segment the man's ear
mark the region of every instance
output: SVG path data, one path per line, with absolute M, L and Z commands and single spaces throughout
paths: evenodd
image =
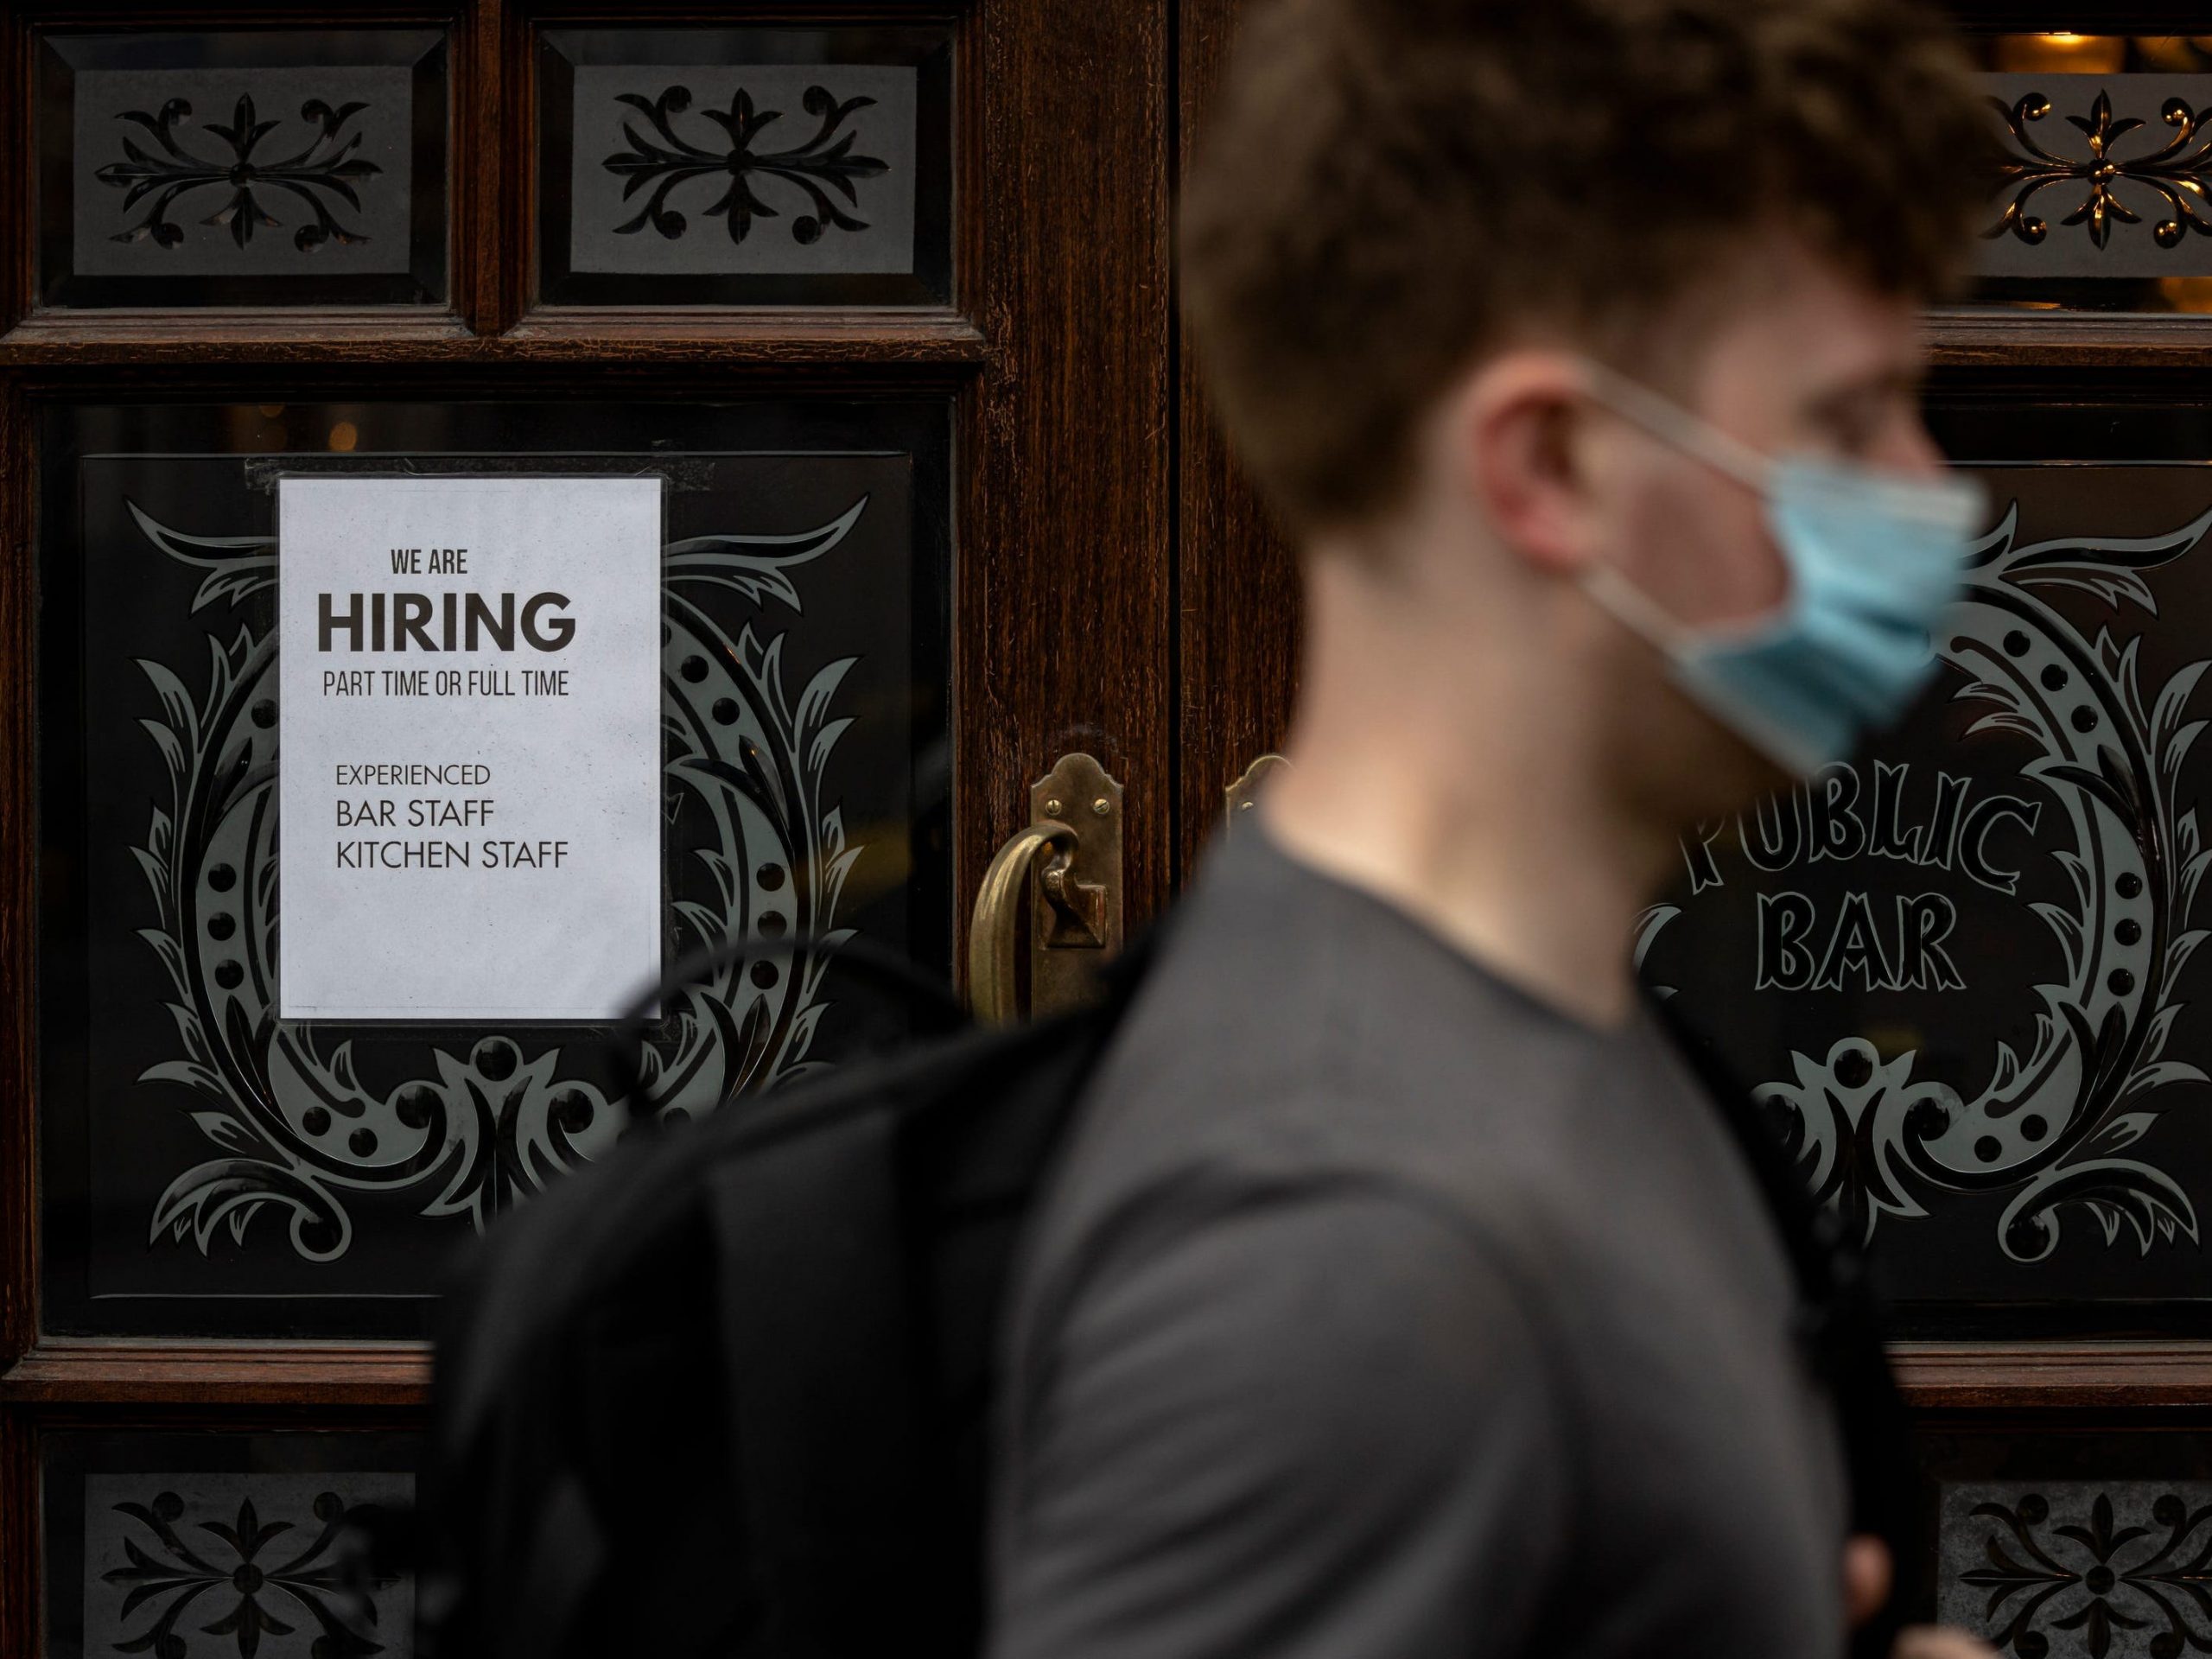
M 1514 352 L 1487 360 L 1467 378 L 1455 401 L 1447 435 L 1455 464 L 1478 509 L 1503 545 L 1541 570 L 1569 575 L 1579 572 L 1592 556 L 1594 505 L 1590 498 L 1586 446 L 1590 408 L 1580 365 L 1566 353 L 1530 349 Z

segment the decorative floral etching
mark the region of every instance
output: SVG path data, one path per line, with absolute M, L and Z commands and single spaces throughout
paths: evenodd
M 2102 628 L 2088 639 L 2046 601 L 2054 589 L 2077 589 L 2155 620 L 2158 604 L 2141 573 L 2190 555 L 2212 530 L 2212 512 L 2158 537 L 2020 542 L 2017 504 L 1974 550 L 1967 595 L 1936 651 L 1963 677 L 1956 698 L 1990 706 L 1967 730 L 2027 739 L 2033 753 L 2020 772 L 2035 796 L 2009 804 L 2030 827 L 2055 806 L 2070 843 L 2054 853 L 2072 901 L 2031 906 L 2057 942 L 2063 975 L 2036 987 L 2035 1040 L 2024 1056 L 1999 1042 L 1986 1084 L 1973 1098 L 1918 1074 L 1916 1052 L 1885 1058 L 1860 1035 L 1842 1036 L 1823 1050 L 1790 1052 L 1790 1072 L 1758 1087 L 1814 1193 L 1840 1211 L 1855 1235 L 1871 1236 L 1879 1220 L 1924 1217 L 1931 1194 L 2005 1194 L 1997 1234 L 2005 1255 L 2024 1263 L 2049 1257 L 2067 1216 L 2082 1217 L 2108 1245 L 2198 1237 L 2196 1209 L 2174 1174 L 2135 1151 L 2167 1113 L 2209 1081 L 2199 1066 L 2165 1056 L 2183 1007 L 2181 973 L 2208 933 L 2196 925 L 2199 890 L 2211 858 L 2195 807 L 2180 794 L 2182 766 L 2207 724 L 2186 710 L 2210 662 L 2191 662 L 2146 692 L 2138 672 L 2140 637 Z M 1637 930 L 1637 961 L 1645 962 L 1682 908 L 1670 904 L 1647 912 Z M 1702 849 L 1687 849 L 1696 873 Z
M 389 1087 L 367 1085 L 358 1073 L 351 1042 L 314 1024 L 276 1019 L 276 641 L 244 626 L 227 645 L 213 635 L 200 692 L 169 664 L 141 659 L 162 714 L 140 722 L 164 759 L 171 792 L 151 807 L 144 845 L 134 850 L 155 895 L 155 922 L 140 931 L 166 969 L 179 1052 L 145 1071 L 141 1081 L 182 1085 L 200 1097 L 193 1118 L 218 1155 L 178 1173 L 153 1208 L 149 1234 L 209 1246 L 222 1228 L 241 1242 L 258 1215 L 285 1216 L 292 1249 L 311 1262 L 342 1256 L 353 1239 L 347 1194 L 404 1194 L 426 1217 L 465 1217 L 474 1227 L 613 1144 L 632 1112 L 564 1062 L 563 1047 L 495 1033 L 431 1048 L 429 1070 Z M 799 610 L 793 572 L 835 550 L 867 510 L 865 495 L 836 519 L 801 534 L 695 536 L 666 547 L 663 695 L 671 814 L 688 801 L 714 825 L 711 843 L 692 854 L 711 877 L 715 902 L 682 897 L 672 906 L 677 952 L 768 929 L 836 942 L 840 893 L 860 848 L 848 842 L 841 810 L 823 800 L 824 772 L 849 720 L 833 712 L 839 685 L 856 658 L 830 662 L 792 697 L 785 689 L 781 638 L 726 630 L 702 601 L 714 589 Z M 804 1071 L 823 1014 L 826 955 L 804 952 L 734 963 L 663 1007 L 672 1039 L 647 1050 L 639 1111 L 649 1116 L 704 1114 L 730 1098 Z M 193 609 L 246 598 L 276 580 L 271 537 L 203 537 L 166 526 L 130 504 L 137 528 L 161 553 L 205 571 Z
M 200 122 L 199 130 L 220 139 L 229 153 L 210 156 L 188 146 L 180 130 L 194 111 L 187 99 L 169 98 L 156 114 L 139 110 L 122 111 L 116 118 L 149 134 L 156 149 L 151 153 L 129 135 L 121 139 L 125 159 L 102 166 L 96 175 L 101 183 L 125 191 L 121 207 L 126 215 L 150 196 L 150 206 L 110 239 L 174 248 L 184 242 L 187 230 L 168 215 L 185 199 L 204 191 L 223 192 L 219 204 L 199 223 L 224 230 L 242 251 L 261 227 L 282 227 L 274 208 L 303 205 L 314 217 L 294 230 L 293 244 L 308 253 L 332 241 L 346 245 L 369 239 L 365 233 L 341 222 L 334 208 L 339 202 L 357 210 L 362 206 L 359 190 L 383 169 L 357 153 L 362 137 L 346 129 L 369 105 L 357 101 L 333 105 L 311 98 L 301 105 L 300 119 L 314 130 L 304 147 L 285 156 L 270 154 L 295 140 L 290 134 L 264 148 L 263 142 L 286 124 L 282 119 L 259 120 L 251 95 L 239 95 L 229 124 Z
M 404 1477 L 199 1476 L 95 1477 L 92 1488 L 107 1500 L 88 1512 L 87 1651 L 149 1655 L 153 1659 L 188 1659 L 194 1655 L 278 1659 L 351 1659 L 412 1652 L 412 1592 L 407 1581 L 372 1567 L 365 1556 L 366 1529 L 383 1503 L 404 1497 Z M 111 1501 L 135 1479 L 146 1488 L 140 1496 Z
M 2183 1654 L 2212 1652 L 2212 1491 L 2139 1483 L 2059 1483 L 1945 1488 L 1941 1544 L 1940 1611 L 1945 1618 L 1977 1630 L 2001 1651 L 2024 1659 L 2179 1659 Z
M 800 245 L 814 244 L 830 228 L 848 232 L 867 230 L 868 222 L 857 217 L 859 181 L 887 173 L 885 160 L 852 153 L 856 134 L 839 131 L 854 111 L 876 102 L 868 96 L 839 99 L 818 83 L 806 87 L 801 102 L 806 113 L 817 118 L 817 130 L 802 143 L 782 151 L 756 149 L 756 139 L 783 111 L 756 109 L 752 95 L 742 86 L 733 92 L 728 111 L 701 109 L 698 118 L 721 130 L 721 137 L 702 146 L 678 133 L 677 122 L 691 107 L 692 93 L 683 85 L 671 85 L 652 100 L 634 92 L 620 94 L 617 101 L 639 111 L 652 129 L 649 138 L 626 120 L 621 129 L 630 148 L 606 157 L 604 168 L 622 178 L 625 203 L 649 184 L 652 191 L 638 213 L 613 227 L 618 234 L 633 234 L 648 226 L 670 240 L 683 238 L 690 226 L 685 214 L 667 204 L 673 191 L 696 180 L 725 180 L 721 194 L 702 210 L 707 217 L 721 217 L 732 243 L 744 242 L 756 218 L 778 218 L 780 212 L 755 189 L 756 183 L 773 181 L 803 194 L 811 208 L 790 220 L 791 237 Z

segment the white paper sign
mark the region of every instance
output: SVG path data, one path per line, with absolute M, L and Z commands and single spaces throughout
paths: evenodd
M 288 1020 L 609 1020 L 660 966 L 660 674 L 662 485 L 658 478 L 289 478 L 279 480 L 281 1015 Z

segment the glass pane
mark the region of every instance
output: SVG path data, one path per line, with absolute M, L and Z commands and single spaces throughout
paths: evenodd
M 276 1017 L 275 484 L 279 473 L 623 474 L 647 465 L 667 478 L 663 636 L 664 946 L 672 957 L 725 938 L 789 938 L 853 929 L 948 976 L 950 929 L 948 806 L 949 404 L 937 400 L 678 406 L 477 403 L 55 407 L 43 421 L 41 704 L 43 906 L 41 944 L 47 1329 L 284 1335 L 414 1331 L 446 1246 L 625 1132 L 605 1026 L 298 1023 Z M 812 958 L 766 951 L 664 1007 L 649 1116 L 690 1115 L 913 1027 L 913 1011 Z M 423 938 L 423 951 L 467 950 L 467 939 Z
M 411 1437 L 388 1433 L 223 1433 L 66 1431 L 42 1436 L 48 1659 L 83 1659 L 129 1652 L 214 1656 L 258 1653 L 264 1659 L 326 1659 L 326 1656 L 381 1654 L 395 1659 L 416 1651 L 414 1583 L 407 1574 L 374 1561 L 365 1547 L 378 1515 L 412 1507 L 416 1448 Z
M 2198 1242 L 2212 1187 L 2212 1119 L 2202 1110 L 2212 1035 L 2195 1013 L 2206 998 L 2205 804 L 2212 747 L 2199 747 L 2212 601 L 2212 468 L 2142 458 L 2190 442 L 2188 417 L 2042 410 L 1961 420 L 1952 439 L 1989 486 L 1999 517 L 1982 543 L 1967 605 L 1936 645 L 1941 679 L 1909 722 L 1871 753 L 1694 838 L 1675 894 L 1644 918 L 1641 964 L 1765 1101 L 1814 1190 L 1870 1238 L 1916 1332 L 2127 1328 L 2202 1318 L 2181 1310 L 2212 1295 L 2212 1268 Z M 2133 464 L 2017 461 L 2005 456 L 2010 438 L 2061 442 L 2075 438 L 2152 437 Z
M 420 29 L 110 35 L 44 34 L 38 43 L 38 293 L 46 306 L 423 305 L 442 302 L 447 290 L 447 54 L 442 34 Z
M 2212 1649 L 2212 1610 L 2204 1600 L 2204 1556 L 2212 1547 L 2212 1445 L 2202 1433 L 2022 1433 L 1930 1435 L 1923 1446 L 1935 1538 L 1935 1616 L 1981 1636 L 2001 1652 L 2025 1656 L 2103 1653 L 2113 1659 L 2152 1659 Z
M 2003 179 L 1993 181 L 1989 224 L 1977 260 L 1980 302 L 2029 308 L 2182 312 L 2212 311 L 2212 219 L 2205 196 L 2212 168 L 2212 37 L 2045 35 L 1986 35 L 1977 40 L 1993 113 L 2006 160 Z
M 554 305 L 943 305 L 951 299 L 951 43 L 949 26 L 912 28 L 547 30 L 539 43 L 538 276 L 541 300 Z

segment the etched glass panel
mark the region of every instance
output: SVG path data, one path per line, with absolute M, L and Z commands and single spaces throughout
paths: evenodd
M 2018 1420 L 1970 1431 L 1924 1433 L 1918 1441 L 1929 1573 L 1905 1575 L 1926 1586 L 1904 1611 L 1913 1619 L 1939 1619 L 1980 1636 L 2008 1659 L 2063 1659 L 2101 1654 L 2111 1659 L 2156 1659 L 2212 1649 L 2212 1606 L 2207 1606 L 2205 1570 L 2212 1540 L 2212 1438 L 2194 1430 L 2029 1429 Z
M 391 1433 L 251 1434 L 60 1432 L 45 1435 L 42 1468 L 48 1659 L 85 1659 L 117 1653 L 260 1655 L 265 1659 L 319 1659 L 332 1654 L 407 1656 L 416 1651 L 414 1581 L 403 1568 L 378 1560 L 370 1546 L 379 1519 L 413 1504 L 412 1439 Z
M 340 1025 L 277 1017 L 274 480 L 284 472 L 660 474 L 667 479 L 663 637 L 664 944 L 671 958 L 728 938 L 785 940 L 855 931 L 949 975 L 947 406 L 931 401 L 684 406 L 453 403 L 55 408 L 44 424 L 41 731 L 45 903 L 40 943 L 48 1329 L 338 1336 L 416 1330 L 444 1249 L 643 1121 L 694 1115 L 912 1027 L 913 1011 L 836 971 L 826 957 L 769 948 L 663 1007 L 646 1100 L 623 1104 L 603 1025 Z M 361 832 L 318 823 L 293 828 L 339 845 Z
M 2184 1652 L 2212 1650 L 2212 1602 L 2208 1602 L 2205 1563 L 2212 1553 L 2212 1481 L 2106 1480 L 1946 1483 L 1940 1492 L 1938 1611 L 1941 1621 L 1981 1635 L 2001 1651 L 2026 1656 L 2076 1651 L 2117 1659 L 2162 1659 Z
M 59 307 L 434 304 L 446 294 L 446 92 L 444 36 L 428 30 L 45 35 L 39 41 L 39 291 L 43 303 Z
M 2212 162 L 2212 37 L 2035 35 L 1981 37 L 1985 83 L 2004 158 L 1975 265 L 1982 302 L 2032 307 L 2190 312 L 2212 310 L 2212 213 L 2205 200 Z
M 945 29 L 548 30 L 540 41 L 539 296 L 547 304 L 940 305 L 950 299 L 950 38 Z
M 2206 995 L 2205 804 L 2212 794 L 2212 750 L 2200 747 L 2212 586 L 2212 468 L 2140 459 L 2187 442 L 2185 416 L 2021 410 L 1964 420 L 1953 436 L 1969 456 L 2043 452 L 2055 436 L 2154 438 L 2132 465 L 1990 461 L 1977 466 L 1998 511 L 1979 548 L 1967 600 L 1936 645 L 1938 682 L 1906 724 L 1862 756 L 1689 840 L 1675 893 L 1643 918 L 1640 964 L 1764 1100 L 1812 1190 L 1867 1239 L 1916 1332 L 2120 1329 L 2201 1319 L 2212 1273 L 2201 1238 L 2212 1181 Z

